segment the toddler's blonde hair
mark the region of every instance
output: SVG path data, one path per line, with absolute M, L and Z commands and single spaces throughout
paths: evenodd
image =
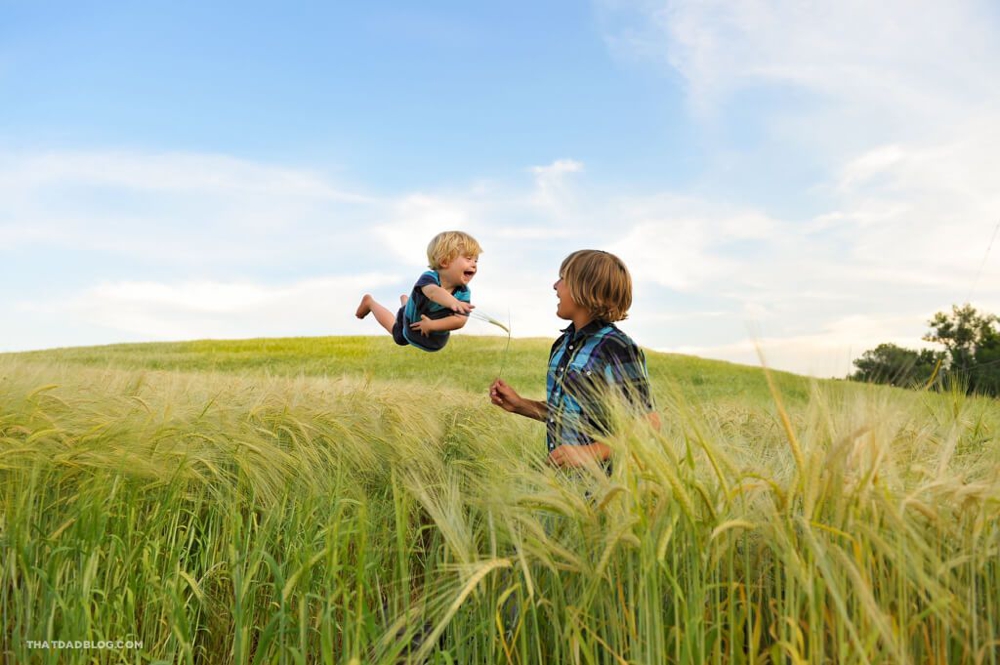
M 439 270 L 444 263 L 450 262 L 460 255 L 473 257 L 477 257 L 482 253 L 482 249 L 478 242 L 469 234 L 459 231 L 448 231 L 437 234 L 430 242 L 427 248 L 427 256 L 430 269 Z
M 632 301 L 632 282 L 629 272 L 621 259 L 610 253 L 599 250 L 579 250 L 569 255 L 562 263 L 559 273 L 560 278 L 564 281 L 573 300 L 579 305 L 590 311 L 596 319 L 608 322 L 625 320 Z

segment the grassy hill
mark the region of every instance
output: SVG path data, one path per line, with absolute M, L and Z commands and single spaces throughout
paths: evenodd
M 507 338 L 454 335 L 445 351 L 432 354 L 398 346 L 385 336 L 361 336 L 199 341 L 113 345 L 59 349 L 15 354 L 21 360 L 104 368 L 239 373 L 257 372 L 280 376 L 357 376 L 381 381 L 412 380 L 432 385 L 443 382 L 473 392 L 482 392 L 498 374 L 536 397 L 543 397 L 546 365 L 552 339 L 512 339 L 508 348 Z M 765 377 L 760 368 L 646 350 L 648 366 L 653 384 L 662 390 L 672 387 L 694 398 L 771 400 Z M 810 379 L 782 372 L 771 373 L 788 399 L 802 401 L 808 394 Z
M 1000 415 L 993 401 L 775 374 L 773 394 L 761 369 L 652 352 L 647 357 L 663 428 L 626 418 L 609 442 L 615 452 L 614 474 L 558 472 L 545 466 L 542 424 L 504 413 L 487 402 L 485 388 L 498 372 L 529 396 L 542 397 L 549 340 L 507 340 L 456 335 L 443 353 L 425 354 L 373 337 L 215 341 L 110 346 L 0 355 L 0 649 L 11 662 L 367 663 L 372 662 L 498 663 L 997 662 L 1000 631 Z M 112 648 L 73 648 L 72 642 L 111 643 Z M 70 649 L 39 648 L 38 641 L 71 643 Z

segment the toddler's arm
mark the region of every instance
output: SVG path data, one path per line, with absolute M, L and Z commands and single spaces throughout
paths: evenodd
M 475 306 L 458 299 L 451 293 L 442 287 L 435 284 L 429 284 L 420 288 L 424 295 L 437 304 L 450 309 L 461 314 L 469 314 Z M 464 326 L 464 322 L 458 327 Z
M 416 330 L 426 335 L 432 332 L 439 332 L 452 331 L 463 327 L 469 319 L 467 315 L 454 314 L 440 319 L 430 319 L 425 315 L 421 315 L 421 320 L 410 325 L 412 330 Z

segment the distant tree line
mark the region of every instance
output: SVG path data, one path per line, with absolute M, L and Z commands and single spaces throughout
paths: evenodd
M 939 312 L 928 322 L 931 330 L 922 339 L 944 346 L 943 350 L 912 350 L 889 343 L 881 344 L 854 361 L 856 372 L 849 377 L 854 380 L 887 384 L 905 387 L 921 387 L 959 389 L 971 393 L 1000 397 L 1000 332 L 997 328 L 1000 317 L 987 313 L 980 313 L 967 302 L 964 306 L 953 305 L 951 313 Z

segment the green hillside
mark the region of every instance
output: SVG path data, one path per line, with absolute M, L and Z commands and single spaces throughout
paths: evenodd
M 433 385 L 444 383 L 473 392 L 482 392 L 499 373 L 511 384 L 524 387 L 523 392 L 538 397 L 544 394 L 545 369 L 552 339 L 512 339 L 509 346 L 506 338 L 454 335 L 444 351 L 428 354 L 409 347 L 399 347 L 385 336 L 361 336 L 198 341 L 115 345 L 58 349 L 8 355 L 22 360 L 105 368 L 240 373 L 265 373 L 277 376 L 356 376 L 380 381 L 412 380 Z M 766 379 L 761 368 L 646 350 L 651 380 L 658 391 L 679 390 L 690 398 L 751 400 L 759 404 L 770 400 Z M 807 397 L 810 379 L 782 372 L 772 372 L 786 399 L 801 402 Z

